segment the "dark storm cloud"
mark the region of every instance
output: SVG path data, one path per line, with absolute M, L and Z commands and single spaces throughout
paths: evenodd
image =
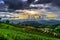
M 35 0 L 2 0 L 6 3 L 4 4 L 8 4 L 9 6 L 9 8 L 16 9 L 22 9 L 28 7 L 30 3 L 31 3 Z
M 4 0 L 5 4 L 8 4 L 9 6 L 9 8 L 18 9 L 22 9 L 23 5 L 23 2 L 20 0 Z
M 24 1 L 20 0 L 2 0 L 6 3 L 4 4 L 8 4 L 9 6 L 9 8 L 16 9 L 23 9 L 27 7 L 33 2 L 36 0 L 22 0 Z M 53 3 L 55 5 L 60 6 L 60 0 L 39 0 L 36 2 L 34 3 Z
M 52 3 L 52 4 L 60 7 L 60 0 L 38 0 L 38 3 Z
M 45 3 L 51 3 L 53 1 L 51 0 L 39 0 L 35 3 L 42 3 L 40 4 Z
M 60 6 L 60 0 L 53 0 L 52 3 L 57 6 Z

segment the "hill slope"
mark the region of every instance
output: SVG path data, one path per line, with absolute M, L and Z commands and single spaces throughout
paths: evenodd
M 49 37 L 42 35 L 34 34 L 25 32 L 25 29 L 23 32 L 22 28 L 17 28 L 13 26 L 7 24 L 1 23 L 0 24 L 0 40 L 60 40 L 60 39 L 56 38 Z

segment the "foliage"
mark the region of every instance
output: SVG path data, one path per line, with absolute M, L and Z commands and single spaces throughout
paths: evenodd
M 39 35 L 35 32 L 34 31 L 34 35 L 32 31 L 24 30 L 22 29 L 24 28 L 20 28 L 9 25 L 4 23 L 0 23 L 0 33 L 1 37 L 0 35 L 1 40 L 60 40 L 59 38 L 56 38 L 43 35 L 39 34 Z M 29 33 L 28 34 L 28 32 L 29 32 Z M 36 34 L 35 35 L 35 33 L 36 33 Z

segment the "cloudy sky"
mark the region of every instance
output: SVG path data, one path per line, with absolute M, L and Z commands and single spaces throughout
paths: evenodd
M 27 0 L 8 0 L 10 1 L 6 0 L 0 0 L 0 3 L 4 3 L 9 5 L 9 8 L 16 9 L 20 9 L 24 7 L 29 7 L 26 5 L 30 5 Z M 36 3 L 36 1 L 40 3 L 42 2 L 43 5 L 44 3 L 49 2 L 53 4 L 50 6 L 51 5 L 47 5 L 51 8 L 46 11 L 57 13 L 56 14 L 60 15 L 60 0 L 48 0 L 50 1 L 46 0 L 42 0 L 44 1 L 40 0 L 41 1 L 36 0 L 35 1 Z M 25 2 L 22 2 L 23 1 Z M 27 1 L 27 2 L 26 3 L 26 1 Z M 49 3 L 47 3 L 47 4 L 48 4 Z M 55 6 L 52 6 L 53 5 Z M 58 7 L 57 8 L 57 6 L 58 6 Z
M 0 3 L 3 3 L 4 5 L 4 1 L 0 0 Z

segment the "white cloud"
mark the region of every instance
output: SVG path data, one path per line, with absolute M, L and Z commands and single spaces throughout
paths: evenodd
M 3 3 L 4 5 L 4 1 L 1 0 L 0 3 L 0 4 Z
M 24 1 L 28 1 L 26 0 L 21 0 Z

